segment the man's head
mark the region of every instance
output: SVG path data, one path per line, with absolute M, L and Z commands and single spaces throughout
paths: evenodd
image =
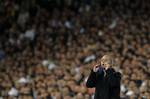
M 113 67 L 115 64 L 115 60 L 112 54 L 106 54 L 108 55 L 104 55 L 100 60 L 101 66 L 102 66 L 106 69 Z

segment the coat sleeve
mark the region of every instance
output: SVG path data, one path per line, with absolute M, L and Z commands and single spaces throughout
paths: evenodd
M 121 73 L 117 72 L 115 72 L 110 78 L 109 80 L 111 88 L 112 87 L 120 87 L 121 77 Z
M 86 85 L 88 88 L 92 88 L 96 86 L 96 74 L 92 69 L 91 72 L 87 80 Z

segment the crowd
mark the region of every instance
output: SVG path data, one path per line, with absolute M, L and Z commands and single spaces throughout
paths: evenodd
M 100 58 L 102 56 L 108 52 L 111 52 L 115 54 L 118 70 L 122 73 L 121 90 L 121 99 L 150 99 L 150 26 L 150 22 L 149 18 L 150 14 L 150 1 L 146 0 L 94 0 L 85 0 L 81 1 L 75 0 L 45 0 L 38 2 L 35 0 L 1 0 L 0 3 L 0 99 L 93 99 L 94 89 L 90 89 L 86 88 L 85 83 L 93 64 L 95 64 Z M 46 3 L 52 1 L 56 3 Z M 60 1 L 63 1 L 62 6 Z

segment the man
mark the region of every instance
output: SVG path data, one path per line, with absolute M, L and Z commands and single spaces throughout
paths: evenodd
M 100 63 L 100 65 L 95 65 L 91 71 L 91 72 L 88 79 L 86 83 L 86 85 L 88 88 L 92 88 L 95 87 L 95 92 L 94 99 L 120 99 L 120 88 L 121 74 L 114 69 L 114 57 L 113 59 L 112 55 L 105 55 L 101 58 Z

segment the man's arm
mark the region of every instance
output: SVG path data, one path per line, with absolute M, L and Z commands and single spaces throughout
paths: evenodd
M 120 87 L 121 77 L 121 73 L 117 72 L 114 72 L 109 79 L 110 85 L 112 87 L 118 87 L 116 86 Z
M 101 79 L 104 75 L 104 68 L 103 68 L 98 64 L 96 65 L 94 65 L 92 70 L 91 68 L 91 72 L 86 83 L 86 86 L 89 88 L 95 87 L 97 82 L 97 80 Z
M 96 71 L 95 73 L 92 69 L 91 72 L 87 80 L 86 85 L 88 88 L 92 88 L 96 86 Z

